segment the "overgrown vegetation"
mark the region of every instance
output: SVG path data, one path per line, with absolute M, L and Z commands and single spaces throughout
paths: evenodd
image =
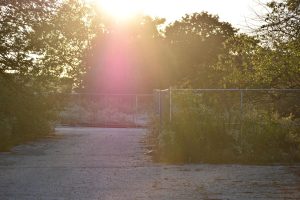
M 296 162 L 300 161 L 299 96 L 299 91 L 292 95 L 286 93 L 254 94 L 244 103 L 242 115 L 237 98 L 231 95 L 220 98 L 214 94 L 206 94 L 196 95 L 192 93 L 178 95 L 174 103 L 174 113 L 172 123 L 164 119 L 159 124 L 155 119 L 154 128 L 150 131 L 153 136 L 152 141 L 157 147 L 159 160 L 170 162 L 230 162 L 253 163 Z M 263 25 L 256 30 L 257 35 L 235 34 L 223 42 L 223 48 L 215 62 L 202 64 L 198 62 L 191 66 L 192 72 L 176 84 L 178 88 L 282 88 L 300 88 L 300 50 L 299 45 L 300 37 L 299 26 L 300 22 L 299 13 L 299 0 L 283 0 L 278 2 L 272 1 L 265 6 L 269 12 L 261 18 Z
M 237 96 L 239 95 L 221 92 L 216 94 L 208 93 L 188 93 L 173 95 L 173 108 L 172 121 L 170 122 L 167 116 L 162 116 L 162 121 L 154 123 L 155 129 L 152 129 L 152 133 L 155 139 L 151 143 L 156 145 L 157 155 L 157 159 L 164 162 L 198 162 L 221 163 L 264 163 L 295 162 L 300 161 L 300 134 L 299 119 L 295 119 L 293 115 L 284 117 L 274 110 L 271 104 L 254 103 L 253 98 L 244 104 L 242 113 Z M 160 131 L 160 135 L 156 133 Z
M 0 150 L 7 150 L 14 145 L 21 143 L 25 141 L 33 139 L 37 137 L 45 135 L 53 131 L 53 124 L 51 123 L 55 118 L 55 110 L 54 110 L 56 102 L 52 99 L 42 94 L 35 93 L 35 88 L 25 86 L 21 85 L 15 81 L 9 76 L 4 76 L 0 75 L 0 96 L 1 100 L 0 109 Z
M 88 9 L 81 4 L 73 0 L 63 2 L 51 0 L 40 0 L 18 1 L 1 1 L 0 6 L 0 150 L 7 150 L 14 145 L 29 140 L 51 133 L 53 130 L 57 112 L 62 105 L 59 99 L 55 98 L 51 93 L 60 92 L 70 92 L 72 88 L 81 82 L 80 77 L 84 69 L 81 65 L 83 53 L 86 44 L 90 36 L 87 25 L 83 23 L 82 14 Z

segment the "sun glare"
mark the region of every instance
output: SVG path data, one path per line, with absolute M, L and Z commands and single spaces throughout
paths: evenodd
M 135 0 L 98 0 L 98 4 L 99 6 L 107 15 L 112 17 L 118 20 L 127 20 L 132 17 L 141 13 L 143 9 L 142 8 L 143 4 L 142 6 L 141 1 Z
M 119 21 L 126 21 L 138 15 L 148 15 L 155 18 L 156 17 L 165 18 L 168 23 L 179 19 L 186 14 L 196 12 L 207 11 L 211 14 L 218 15 L 222 21 L 227 21 L 238 27 L 245 26 L 247 17 L 251 19 L 257 15 L 253 13 L 253 8 L 258 9 L 258 5 L 257 0 L 230 0 L 226 1 L 212 0 L 147 0 L 81 0 L 87 2 L 96 2 L 101 10 L 108 16 Z M 266 2 L 269 0 L 260 0 L 260 2 Z M 263 13 L 262 9 L 257 13 Z M 240 9 L 235 9 L 238 7 Z

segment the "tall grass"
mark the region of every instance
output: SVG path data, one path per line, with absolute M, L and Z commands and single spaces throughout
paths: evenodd
M 158 152 L 159 160 L 165 162 L 179 162 L 183 163 L 192 162 L 223 163 L 264 163 L 287 162 L 293 162 L 300 161 L 300 128 L 297 124 L 297 120 L 292 115 L 285 117 L 279 115 L 275 110 L 269 109 L 263 109 L 263 106 L 257 106 L 248 102 L 244 104 L 242 114 L 238 100 L 233 94 L 223 95 L 207 94 L 174 95 L 173 117 L 171 123 L 164 117 L 161 123 L 154 123 L 155 128 L 152 129 L 152 134 L 155 135 L 155 142 Z M 159 129 L 159 134 L 156 133 Z

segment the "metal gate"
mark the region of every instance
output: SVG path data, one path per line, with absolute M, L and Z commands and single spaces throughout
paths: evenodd
M 150 117 L 154 111 L 154 107 L 153 94 L 103 94 L 81 93 L 75 93 L 73 94 L 64 94 L 63 100 L 66 102 L 64 108 L 60 112 L 59 119 L 58 123 L 62 125 L 83 126 L 112 127 L 144 127 L 148 126 Z

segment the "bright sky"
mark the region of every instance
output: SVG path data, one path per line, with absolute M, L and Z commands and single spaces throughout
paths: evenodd
M 192 13 L 196 12 L 207 11 L 212 14 L 218 14 L 222 21 L 226 21 L 232 23 L 235 27 L 244 29 L 249 23 L 253 23 L 253 18 L 255 18 L 255 12 L 262 13 L 262 8 L 259 4 L 259 1 L 263 2 L 267 2 L 269 0 L 86 0 L 89 1 L 95 1 L 110 15 L 120 20 L 123 20 L 129 17 L 138 13 L 141 13 L 155 17 L 159 17 L 166 18 L 168 22 L 170 22 L 180 18 L 187 13 Z

